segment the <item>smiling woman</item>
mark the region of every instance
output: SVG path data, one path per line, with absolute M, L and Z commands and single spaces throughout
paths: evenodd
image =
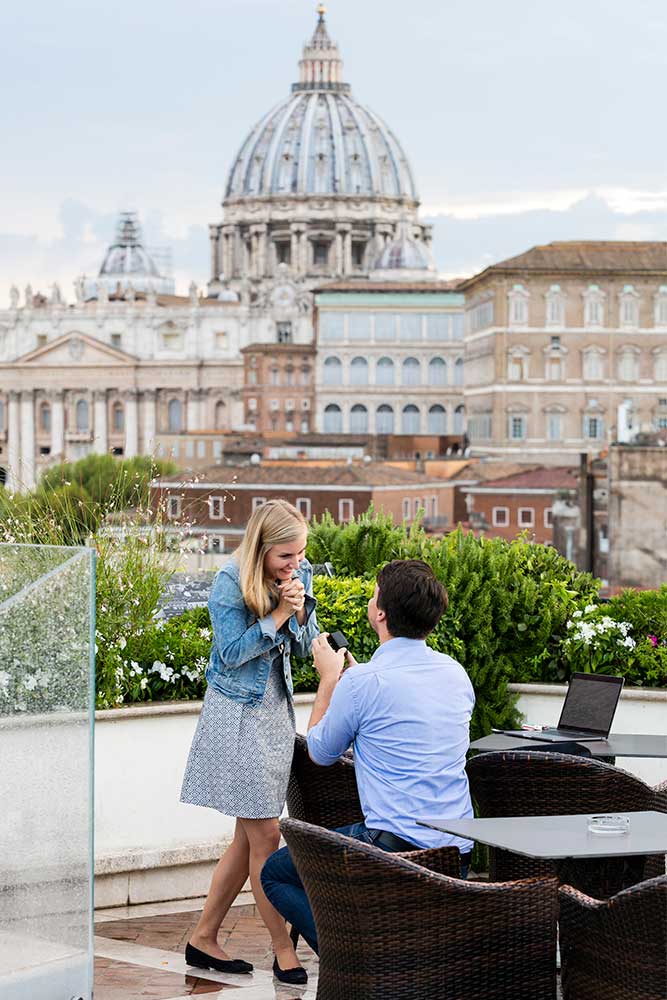
M 279 972 L 294 970 L 299 965 L 283 921 L 262 893 L 260 870 L 279 842 L 278 818 L 284 806 L 294 746 L 295 723 L 290 653 L 306 657 L 318 632 L 312 588 L 312 569 L 305 557 L 308 525 L 301 512 L 285 501 L 275 499 L 264 504 L 253 512 L 236 558 L 222 568 L 213 585 L 209 605 L 215 639 L 206 676 L 208 687 L 185 773 L 181 801 L 211 808 L 237 819 L 234 840 L 217 866 L 204 910 L 185 952 L 188 963 L 234 973 L 252 971 L 248 963 L 234 962 L 218 947 L 217 936 L 222 921 L 249 874 L 259 912 L 270 931 Z

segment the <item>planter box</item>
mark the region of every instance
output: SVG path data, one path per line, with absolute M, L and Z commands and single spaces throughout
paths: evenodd
M 207 809 L 179 803 L 181 782 L 201 702 L 161 704 L 101 712 L 96 714 L 96 853 L 96 907 L 104 907 L 171 899 L 192 898 L 205 895 L 215 863 L 233 835 L 234 821 Z M 667 690 L 637 689 L 624 691 L 613 728 L 619 732 L 667 733 Z M 552 685 L 512 685 L 512 690 L 519 693 L 519 708 L 531 724 L 556 724 L 566 688 Z M 667 778 L 667 760 L 619 759 L 617 763 L 652 784 Z M 315 695 L 296 695 L 297 731 L 305 732 Z

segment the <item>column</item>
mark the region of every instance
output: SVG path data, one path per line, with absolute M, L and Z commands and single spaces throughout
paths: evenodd
M 51 458 L 60 457 L 63 461 L 65 457 L 65 438 L 64 433 L 65 427 L 64 412 L 64 392 L 56 390 L 49 393 L 49 399 L 51 407 Z
M 349 226 L 347 230 L 344 234 L 343 241 L 343 274 L 351 274 L 352 270 L 352 244 L 351 229 Z
M 257 240 L 258 246 L 258 257 L 257 276 L 261 278 L 265 276 L 268 272 L 267 249 L 267 224 L 262 224 L 258 229 L 258 236 Z
M 93 450 L 98 454 L 105 454 L 108 450 L 108 428 L 107 395 L 105 390 L 95 390 L 93 394 L 93 404 L 94 412 L 93 416 L 94 424 Z
M 8 395 L 8 474 L 7 487 L 10 493 L 19 491 L 21 485 L 20 480 L 20 416 L 19 407 L 20 393 L 11 390 Z
M 343 234 L 340 229 L 337 228 L 335 240 L 335 270 L 338 275 L 343 275 L 343 270 L 344 257 L 343 250 Z
M 300 231 L 299 227 L 293 224 L 291 227 L 291 266 L 294 274 L 297 275 L 301 274 L 299 257 L 300 239 Z
M 220 270 L 219 244 L 220 234 L 220 229 L 218 225 L 213 224 L 209 226 L 210 245 L 211 259 L 210 257 L 211 275 L 211 282 L 216 282 L 219 280 Z
M 34 402 L 34 390 L 23 390 L 21 394 L 20 404 L 21 444 L 20 480 L 22 488 L 29 490 L 35 487 L 35 425 Z
M 125 403 L 125 426 L 126 430 L 124 454 L 125 459 L 135 457 L 138 453 L 138 425 L 137 402 L 137 389 L 131 389 L 126 391 L 124 395 Z
M 202 393 L 200 389 L 195 389 L 188 392 L 187 401 L 187 421 L 186 426 L 188 432 L 197 431 L 201 429 L 201 415 L 200 417 Z
M 148 455 L 154 455 L 156 447 L 156 402 L 157 394 L 155 390 L 144 390 L 142 394 L 143 398 L 143 454 Z
M 305 228 L 300 231 L 299 244 L 300 274 L 305 275 L 308 271 L 310 267 L 309 250 L 307 234 L 307 230 Z

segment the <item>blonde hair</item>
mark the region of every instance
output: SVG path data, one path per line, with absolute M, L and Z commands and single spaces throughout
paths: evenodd
M 259 619 L 270 613 L 272 607 L 271 596 L 277 593 L 274 582 L 266 579 L 264 571 L 264 562 L 266 554 L 273 546 L 286 544 L 295 541 L 308 526 L 303 514 L 287 501 L 279 499 L 273 499 L 258 507 L 252 514 L 247 526 L 243 540 L 236 554 L 240 568 L 240 586 L 245 604 Z

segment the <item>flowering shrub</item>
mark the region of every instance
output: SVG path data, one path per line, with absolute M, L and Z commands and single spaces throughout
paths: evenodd
M 605 613 L 604 606 L 588 605 L 583 609 L 575 610 L 567 624 L 568 634 L 563 643 L 563 655 L 572 670 L 613 674 L 623 672 L 623 661 L 627 656 L 628 652 L 636 649 L 637 643 L 631 634 L 632 626 L 629 622 L 615 620 Z

